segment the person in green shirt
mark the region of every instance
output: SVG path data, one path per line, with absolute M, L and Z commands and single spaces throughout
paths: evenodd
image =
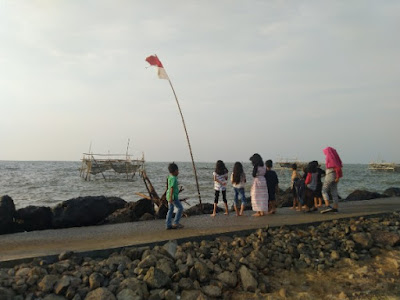
M 166 218 L 166 230 L 173 229 L 177 229 L 185 227 L 179 223 L 183 212 L 183 207 L 178 197 L 179 196 L 179 192 L 177 176 L 179 175 L 179 171 L 178 166 L 174 163 L 170 163 L 168 169 L 170 174 L 167 180 L 168 183 L 166 196 L 168 204 L 168 210 Z M 174 221 L 174 224 L 172 224 L 172 218 L 175 206 L 177 207 L 177 210 Z

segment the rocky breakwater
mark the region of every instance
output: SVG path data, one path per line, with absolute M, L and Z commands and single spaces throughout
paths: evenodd
M 52 208 L 43 206 L 28 206 L 17 210 L 11 197 L 5 195 L 0 198 L 0 234 L 12 233 L 17 232 L 60 228 L 77 227 L 122 222 L 128 222 L 141 220 L 154 219 L 156 215 L 152 201 L 144 199 L 135 202 L 129 203 L 122 199 L 117 197 L 94 196 L 80 197 L 66 200 Z
M 61 300 L 68 299 L 79 300 L 172 299 L 346 299 L 350 298 L 367 299 L 382 295 L 400 295 L 399 267 L 400 263 L 400 213 L 395 213 L 367 218 L 360 218 L 336 220 L 312 225 L 259 229 L 246 236 L 222 236 L 208 240 L 183 242 L 179 245 L 173 240 L 162 246 L 148 247 L 130 247 L 116 252 L 105 258 L 82 257 L 78 254 L 70 253 L 61 253 L 57 262 L 51 263 L 43 259 L 36 259 L 31 262 L 0 270 L 0 299 L 31 300 Z M 365 288 L 360 280 L 367 282 Z M 340 274 L 340 279 L 335 278 L 335 274 Z M 373 275 L 373 281 L 367 281 Z
M 342 198 L 339 194 L 339 202 L 346 201 L 353 201 L 368 200 L 381 198 L 394 197 L 400 197 L 400 188 L 396 187 L 392 187 L 385 190 L 381 193 L 365 190 L 355 190 L 351 193 L 345 198 Z M 279 190 L 277 197 L 277 201 L 278 207 L 289 207 L 293 205 L 293 197 L 292 190 L 289 188 L 285 190 Z

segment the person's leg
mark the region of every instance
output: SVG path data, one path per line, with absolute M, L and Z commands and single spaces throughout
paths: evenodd
M 219 193 L 221 193 L 217 190 L 215 190 L 215 197 L 214 201 L 213 214 L 212 212 L 211 216 L 215 216 L 216 214 L 217 206 L 219 197 Z
M 329 202 L 329 191 L 332 195 L 335 203 L 335 199 L 337 202 L 337 185 L 335 181 L 335 173 L 333 172 L 326 175 L 324 183 L 322 190 L 322 194 L 325 202 L 326 208 L 327 209 L 322 210 L 321 213 L 325 213 L 334 211 Z M 336 210 L 338 206 L 336 202 L 336 204 L 334 204 Z M 332 194 L 336 194 L 335 196 Z
M 333 203 L 333 208 L 337 210 L 338 208 L 338 197 L 337 182 L 334 181 L 331 186 L 331 189 L 330 189 L 332 197 Z
M 178 226 L 183 227 L 180 223 L 180 220 L 182 216 L 183 211 L 183 207 L 180 201 L 180 200 L 176 199 L 178 200 L 174 200 L 174 204 L 177 208 L 177 212 L 175 217 L 174 224 L 177 228 Z
M 238 200 L 239 190 L 238 188 L 234 188 L 234 194 L 235 192 L 234 199 L 234 208 L 237 216 L 239 216 L 240 215 L 238 209 Z
M 167 229 L 171 229 L 172 227 L 172 217 L 174 209 L 174 205 L 173 204 L 168 202 L 168 210 L 166 218 L 166 227 Z
M 239 215 L 242 216 L 243 214 L 243 213 L 246 203 L 245 191 L 244 188 L 240 188 L 242 189 L 239 189 L 239 193 L 241 194 L 241 207 Z
M 272 206 L 271 204 L 272 208 L 272 213 L 275 213 L 277 209 L 276 200 L 276 199 L 270 202 L 272 202 Z
M 228 215 L 229 213 L 229 211 L 227 203 L 226 194 L 226 190 L 223 190 L 222 193 L 223 200 L 225 208 L 225 213 L 223 214 Z
M 326 207 L 330 206 L 329 205 L 329 193 L 328 195 L 330 188 L 330 184 L 331 182 L 327 174 L 327 178 L 326 176 L 322 189 L 322 194 L 325 204 Z

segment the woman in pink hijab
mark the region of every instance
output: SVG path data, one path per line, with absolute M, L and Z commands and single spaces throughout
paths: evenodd
M 321 213 L 338 212 L 338 195 L 337 186 L 340 178 L 343 176 L 342 171 L 342 162 L 340 158 L 335 149 L 331 147 L 326 147 L 328 148 L 323 149 L 326 159 L 326 174 L 324 182 L 322 189 L 322 195 L 325 201 L 326 209 L 322 210 Z M 331 194 L 334 203 L 332 208 L 329 202 L 329 193 Z

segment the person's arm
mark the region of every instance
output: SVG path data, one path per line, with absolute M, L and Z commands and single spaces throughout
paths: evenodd
M 169 202 L 172 203 L 173 203 L 173 187 L 171 187 L 170 190 L 170 198 Z

